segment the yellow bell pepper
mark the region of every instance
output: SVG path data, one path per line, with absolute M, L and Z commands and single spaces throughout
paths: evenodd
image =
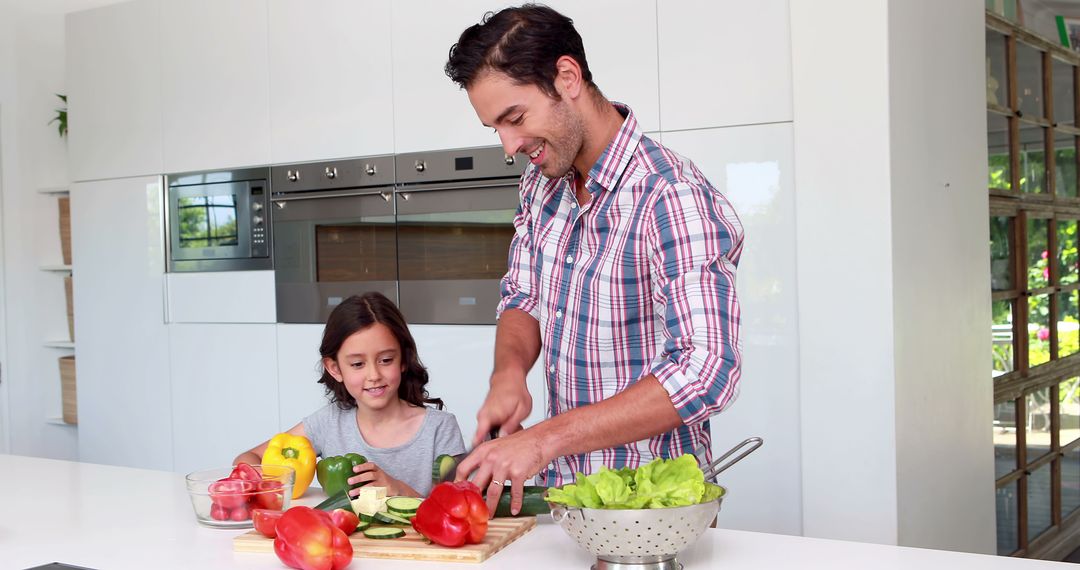
M 287 433 L 279 433 L 271 439 L 262 459 L 262 463 L 266 465 L 281 465 L 292 467 L 295 471 L 295 479 L 292 498 L 297 499 L 301 497 L 310 485 L 315 475 L 316 463 L 316 453 L 307 437 L 294 435 Z

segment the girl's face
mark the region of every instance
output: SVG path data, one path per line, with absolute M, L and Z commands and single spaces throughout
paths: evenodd
M 324 367 L 338 382 L 342 382 L 359 407 L 375 410 L 382 409 L 398 399 L 398 392 L 404 367 L 400 344 L 389 328 L 380 323 L 376 323 L 347 337 L 337 354 L 336 360 L 324 357 Z

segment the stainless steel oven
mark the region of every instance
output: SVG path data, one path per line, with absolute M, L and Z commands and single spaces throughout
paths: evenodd
M 269 168 L 250 168 L 234 170 L 172 174 L 166 176 L 168 253 L 168 267 L 171 272 L 272 269 L 272 261 L 270 248 L 271 238 L 269 223 L 266 218 L 269 189 L 268 181 L 270 172 Z
M 401 307 L 409 322 L 440 324 L 489 324 L 495 322 L 495 311 L 499 298 L 499 281 L 506 271 L 509 245 L 514 232 L 512 223 L 518 204 L 518 185 L 525 161 L 504 153 L 501 146 L 450 151 L 411 153 L 396 156 L 397 183 L 395 189 L 397 212 L 399 293 Z
M 372 290 L 380 291 L 392 299 L 397 299 L 397 249 L 393 194 L 394 161 L 392 156 L 376 157 L 273 167 L 271 173 L 277 317 L 280 323 L 324 323 L 333 308 L 348 296 Z

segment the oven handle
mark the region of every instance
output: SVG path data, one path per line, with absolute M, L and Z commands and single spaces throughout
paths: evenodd
M 433 184 L 421 186 L 400 186 L 395 188 L 395 193 L 402 194 L 407 194 L 413 192 L 443 191 L 450 190 L 461 190 L 484 189 L 512 186 L 517 186 L 519 182 L 518 178 L 512 179 L 504 179 L 500 181 L 469 182 L 465 182 L 449 184 Z
M 283 202 L 304 200 L 360 196 L 379 196 L 389 203 L 393 196 L 392 190 L 358 190 L 356 191 L 330 191 L 314 192 L 298 194 L 290 194 L 274 196 L 270 199 L 274 202 Z

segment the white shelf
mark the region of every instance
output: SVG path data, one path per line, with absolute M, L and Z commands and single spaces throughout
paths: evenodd
M 57 425 L 68 427 L 77 427 L 77 424 L 71 424 L 64 422 L 62 416 L 57 416 L 55 417 L 46 417 L 44 421 L 48 424 Z
M 46 341 L 42 344 L 46 347 L 56 348 L 73 349 L 75 348 L 75 344 L 71 341 L 55 340 L 49 340 L 51 341 Z
M 41 264 L 40 269 L 44 271 L 67 272 L 71 272 L 73 267 L 69 264 L 47 264 L 42 266 Z
M 68 195 L 70 190 L 66 187 L 47 187 L 37 189 L 37 193 L 52 195 Z

